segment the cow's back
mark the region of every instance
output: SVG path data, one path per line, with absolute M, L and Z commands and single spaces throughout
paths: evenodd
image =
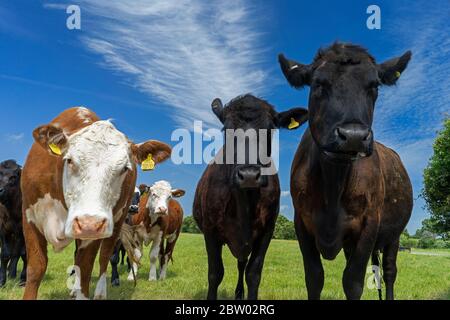
M 47 194 L 53 199 L 57 199 L 64 204 L 64 198 L 62 190 L 62 179 L 63 161 L 62 157 L 53 156 L 49 152 L 36 142 L 34 142 L 29 153 L 22 172 L 21 187 L 23 195 L 23 204 L 25 209 L 36 202 Z M 95 122 L 100 120 L 95 113 L 83 107 L 76 107 L 65 110 L 50 123 L 63 129 L 65 134 L 69 136 L 73 134 Z

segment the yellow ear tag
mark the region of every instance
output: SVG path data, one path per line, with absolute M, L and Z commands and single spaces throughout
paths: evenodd
M 152 158 L 152 154 L 149 154 L 146 160 L 145 160 L 141 163 L 141 167 L 143 171 L 149 171 L 154 169 L 155 165 L 155 163 Z
M 289 125 L 288 124 L 288 129 L 295 129 L 295 128 L 299 127 L 300 124 L 293 118 L 291 118 L 291 121 Z
M 401 74 L 399 71 L 396 71 L 395 74 L 396 78 L 399 78 Z
M 52 143 L 48 145 L 50 146 L 49 147 L 53 154 L 60 156 L 62 155 L 61 149 L 56 145 L 57 144 Z

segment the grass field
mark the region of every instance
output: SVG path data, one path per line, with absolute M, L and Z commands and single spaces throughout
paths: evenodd
M 119 299 L 157 300 L 166 299 L 205 299 L 207 287 L 207 260 L 202 235 L 182 234 L 174 254 L 174 264 L 169 266 L 168 277 L 164 282 L 148 282 L 148 248 L 142 266 L 139 271 L 137 287 L 126 281 L 126 265 L 120 268 L 122 285 L 118 288 L 108 287 L 108 299 Z M 450 258 L 445 251 L 439 251 L 445 255 L 439 256 L 413 255 L 405 252 L 400 252 L 398 264 L 399 272 L 396 285 L 396 299 L 450 299 Z M 260 299 L 306 299 L 307 295 L 305 286 L 301 255 L 296 241 L 288 241 L 274 240 L 270 247 L 264 269 L 260 292 Z M 59 254 L 55 254 L 50 250 L 48 271 L 40 289 L 39 299 L 69 299 L 69 291 L 66 286 L 67 278 L 66 270 L 73 262 L 73 246 Z M 344 257 L 340 254 L 335 261 L 328 261 L 324 262 L 326 278 L 322 298 L 327 299 L 344 299 L 341 281 L 341 277 L 344 266 Z M 237 276 L 236 261 L 231 255 L 228 249 L 224 249 L 225 277 L 219 291 L 219 299 L 233 299 Z M 7 287 L 0 289 L 0 300 L 11 299 L 20 299 L 23 291 L 14 281 L 8 281 Z M 377 299 L 377 291 L 365 288 L 362 299 Z M 91 299 L 93 294 L 98 274 L 98 265 L 96 265 L 91 292 Z

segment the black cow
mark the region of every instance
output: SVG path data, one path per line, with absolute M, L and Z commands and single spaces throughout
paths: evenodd
M 222 164 L 216 162 L 209 164 L 198 184 L 193 207 L 193 215 L 204 236 L 208 258 L 208 274 L 209 284 L 208 299 L 213 300 L 217 299 L 217 290 L 223 278 L 222 245 L 227 244 L 238 263 L 239 277 L 235 295 L 236 299 L 244 299 L 244 271 L 248 288 L 248 299 L 257 299 L 264 259 L 272 236 L 279 210 L 280 192 L 278 174 L 262 174 L 273 161 L 263 161 L 261 155 L 271 156 L 272 139 L 268 132 L 276 128 L 296 128 L 307 120 L 307 111 L 298 107 L 288 111 L 279 113 L 268 103 L 251 95 L 244 95 L 233 100 L 224 108 L 219 98 L 212 102 L 213 111 L 222 123 L 226 134 L 225 141 Z M 238 144 L 233 143 L 235 138 L 228 135 L 239 131 L 250 134 L 245 138 L 245 152 L 238 153 Z M 229 155 L 237 161 L 225 161 Z M 242 156 L 240 163 L 238 156 Z
M 21 257 L 23 261 L 23 269 L 20 278 L 20 283 L 24 284 L 26 280 L 26 265 L 27 265 L 25 244 L 24 239 L 22 225 L 22 197 L 20 187 L 21 167 L 13 160 L 8 160 L 0 163 L 0 235 L 1 255 L 0 278 L 0 286 L 4 286 L 7 279 L 7 268 L 9 278 L 14 279 L 17 273 L 17 265 Z
M 400 236 L 411 216 L 413 201 L 412 187 L 407 173 L 399 157 L 393 150 L 374 140 L 372 127 L 375 104 L 380 86 L 394 84 L 406 68 L 411 57 L 409 52 L 380 64 L 362 47 L 348 43 L 335 43 L 329 47 L 319 50 L 313 62 L 307 65 L 286 59 L 282 54 L 279 58 L 281 68 L 289 83 L 296 88 L 310 85 L 309 107 L 309 128 L 305 133 L 295 155 L 291 172 L 291 194 L 295 210 L 295 223 L 303 258 L 307 290 L 310 299 L 319 299 L 324 283 L 324 272 L 320 256 L 332 261 L 343 248 L 347 262 L 342 279 L 344 291 L 348 299 L 360 299 L 363 292 L 366 267 L 371 257 L 373 265 L 379 265 L 377 251 L 383 251 L 382 267 L 387 299 L 394 299 L 394 284 L 397 273 L 396 262 Z

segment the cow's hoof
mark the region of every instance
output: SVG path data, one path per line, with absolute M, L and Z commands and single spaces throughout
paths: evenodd
M 105 295 L 98 295 L 94 297 L 94 300 L 106 300 L 107 299 Z
M 120 280 L 118 279 L 114 279 L 116 280 L 113 280 L 111 284 L 113 288 L 114 287 L 119 287 L 120 285 Z
M 149 281 L 152 282 L 157 281 L 157 278 L 155 277 L 149 277 Z
M 131 275 L 129 275 L 127 279 L 127 281 L 134 281 L 134 277 Z

